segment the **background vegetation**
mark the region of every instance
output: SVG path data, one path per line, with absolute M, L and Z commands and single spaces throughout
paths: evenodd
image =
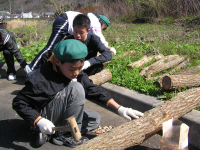
M 117 55 L 113 56 L 113 60 L 109 63 L 107 67 L 112 73 L 113 77 L 110 83 L 111 83 L 150 95 L 156 96 L 162 98 L 163 101 L 171 98 L 181 91 L 186 90 L 186 89 L 171 91 L 165 91 L 159 88 L 150 80 L 146 81 L 144 77 L 139 75 L 140 68 L 135 68 L 131 70 L 127 70 L 126 65 L 138 60 L 145 55 L 152 55 L 157 53 L 161 53 L 165 55 L 178 54 L 185 57 L 190 55 L 190 65 L 186 66 L 184 69 L 194 66 L 200 65 L 199 55 L 200 41 L 200 20 L 199 13 L 200 0 L 125 0 L 117 1 L 114 0 L 110 1 L 106 1 L 106 5 L 102 4 L 99 8 L 93 11 L 96 15 L 101 14 L 105 15 L 111 20 L 111 24 L 107 30 L 103 31 L 104 36 L 109 43 L 109 46 L 113 46 L 117 51 Z M 15 33 L 18 42 L 21 46 L 20 50 L 21 50 L 26 60 L 30 62 L 36 55 L 39 51 L 43 49 L 46 44 L 51 33 L 53 18 L 46 20 L 21 20 L 21 27 L 13 29 L 10 27 L 16 23 L 7 20 L 9 29 Z M 123 58 L 118 57 L 125 52 L 132 50 L 137 51 L 137 55 L 129 55 Z M 57 13 L 62 12 L 63 6 L 62 8 L 58 6 Z M 153 61 L 143 66 L 144 68 L 154 62 Z M 155 75 L 156 76 L 165 73 L 165 71 Z M 66 7 L 66 11 L 71 9 L 70 7 Z

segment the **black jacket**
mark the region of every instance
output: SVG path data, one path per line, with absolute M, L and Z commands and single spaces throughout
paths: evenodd
M 89 61 L 91 65 L 100 64 L 104 63 L 105 62 L 110 61 L 112 59 L 112 55 L 111 53 L 101 41 L 101 40 L 98 36 L 94 34 L 89 32 L 87 35 L 86 41 L 83 43 L 87 46 L 88 50 L 88 54 L 86 58 L 84 59 Z M 70 39 L 74 39 L 74 35 L 71 35 L 67 37 L 66 36 L 65 40 Z M 101 55 L 97 56 L 98 51 Z
M 36 110 L 38 110 L 45 105 L 54 98 L 54 96 L 71 82 L 71 80 L 53 70 L 51 62 L 46 62 L 40 69 L 36 69 L 31 72 L 28 76 L 25 83 L 25 86 L 18 94 L 13 100 L 13 109 L 25 120 L 32 126 L 34 125 L 34 121 L 40 116 Z M 111 97 L 108 92 L 99 86 L 94 84 L 93 83 L 83 71 L 81 71 L 77 78 L 77 81 L 81 83 L 84 86 L 86 98 L 96 100 L 101 102 L 105 105 L 111 98 Z
M 27 64 L 18 47 L 17 46 L 14 34 L 11 32 L 5 29 L 1 28 L 0 29 L 0 51 L 6 50 L 10 51 L 11 55 L 12 53 L 23 68 L 27 65 Z

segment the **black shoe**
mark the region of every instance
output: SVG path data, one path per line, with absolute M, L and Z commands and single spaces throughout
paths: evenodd
M 62 135 L 59 136 L 52 139 L 52 142 L 57 145 L 64 145 L 74 148 L 88 141 L 89 139 L 87 137 L 83 137 L 82 135 L 82 137 L 79 141 L 75 141 L 73 137 L 71 136 L 69 137 Z
M 40 147 L 41 146 L 47 142 L 51 139 L 51 136 L 49 135 L 44 134 L 40 132 L 39 131 L 36 141 L 36 146 Z

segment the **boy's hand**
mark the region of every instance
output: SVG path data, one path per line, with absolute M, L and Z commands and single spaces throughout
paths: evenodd
M 112 54 L 116 55 L 116 51 L 114 47 L 111 47 L 110 50 Z
M 49 135 L 54 134 L 55 134 L 55 131 L 51 128 L 54 127 L 55 127 L 53 123 L 49 120 L 44 118 L 41 118 L 37 123 L 37 125 L 42 133 L 47 134 L 51 134 Z
M 82 70 L 84 70 L 90 67 L 91 65 L 89 61 L 87 59 L 84 63 L 83 68 L 82 66 Z
M 136 119 L 144 115 L 143 114 L 143 113 L 138 111 L 131 108 L 128 108 L 121 106 L 118 108 L 118 111 L 119 115 L 130 121 L 131 119 L 131 117 L 136 118 Z

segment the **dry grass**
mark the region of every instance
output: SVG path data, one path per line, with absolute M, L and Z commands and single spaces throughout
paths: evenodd
M 7 25 L 7 29 L 11 29 L 20 28 L 26 26 L 38 25 L 37 24 L 38 21 L 36 20 L 29 20 L 15 19 L 11 19 L 13 20 L 8 20 L 6 21 Z

